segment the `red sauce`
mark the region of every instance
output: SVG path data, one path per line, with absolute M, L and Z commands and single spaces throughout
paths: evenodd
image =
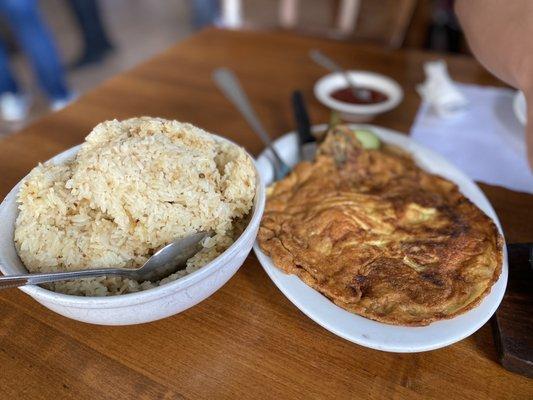
M 366 90 L 370 92 L 369 98 L 364 98 L 355 95 L 350 87 L 346 87 L 335 91 L 330 94 L 331 97 L 339 101 L 352 104 L 375 104 L 387 101 L 390 98 L 385 94 L 376 90 L 368 88 L 360 88 Z

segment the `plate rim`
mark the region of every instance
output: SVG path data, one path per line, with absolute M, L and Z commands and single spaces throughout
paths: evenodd
M 428 326 L 416 327 L 396 326 L 375 321 L 349 312 L 336 305 L 319 292 L 300 281 L 299 284 L 305 285 L 307 289 L 313 291 L 342 312 L 364 319 L 373 323 L 382 324 L 390 329 L 399 328 L 398 331 L 405 329 L 424 329 L 436 323 L 445 323 L 459 317 L 468 315 L 471 311 L 475 310 L 492 295 L 492 305 L 486 313 L 475 320 L 470 326 L 459 333 L 453 334 L 444 339 L 422 344 L 418 346 L 408 345 L 392 345 L 371 339 L 364 340 L 347 333 L 343 330 L 320 319 L 321 311 L 316 312 L 312 311 L 313 306 L 308 304 L 302 304 L 298 296 L 284 284 L 278 281 L 275 272 L 284 273 L 276 269 L 270 257 L 263 253 L 259 246 L 257 238 L 254 242 L 253 249 L 262 267 L 272 281 L 285 297 L 305 315 L 323 328 L 344 339 L 357 344 L 377 350 L 400 353 L 413 353 L 434 350 L 451 345 L 471 335 L 481 328 L 493 315 L 501 303 L 507 286 L 508 272 L 508 265 L 506 243 L 500 222 L 494 209 L 484 193 L 474 181 L 442 156 L 416 142 L 407 135 L 392 129 L 371 124 L 350 124 L 349 126 L 353 128 L 374 129 L 379 137 L 380 131 L 397 138 L 406 145 L 414 146 L 423 151 L 429 156 L 435 156 L 445 163 L 448 168 L 455 173 L 459 173 L 466 182 L 477 190 L 487 204 L 491 215 L 487 214 L 496 225 L 503 239 L 502 270 L 499 278 L 493 285 L 490 292 L 472 309 L 451 319 L 436 321 Z M 274 144 L 278 143 L 288 136 L 296 136 L 295 130 L 282 135 L 275 140 Z M 266 148 L 256 159 L 256 163 L 263 158 L 270 159 Z M 312 130 L 322 130 L 326 128 L 327 124 L 312 125 Z M 498 293 L 494 291 L 496 285 L 503 285 Z M 297 276 L 286 274 L 295 279 L 300 280 Z M 448 178 L 453 182 L 458 185 L 454 179 Z

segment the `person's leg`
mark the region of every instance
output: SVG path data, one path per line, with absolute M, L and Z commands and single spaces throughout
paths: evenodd
M 198 29 L 209 25 L 213 25 L 216 21 L 219 16 L 219 0 L 193 0 L 192 5 L 192 9 L 193 23 L 194 27 Z
M 41 17 L 36 0 L 0 0 L 0 11 L 6 18 L 11 28 L 24 52 L 29 58 L 35 71 L 40 84 L 43 89 L 52 101 L 61 101 L 69 98 L 71 95 L 67 87 L 64 71 L 60 62 L 59 56 L 50 33 Z
M 0 39 L 0 119 L 7 121 L 19 121 L 23 120 L 27 117 L 29 108 L 28 100 L 20 91 L 20 90 L 9 65 L 9 60 L 7 50 Z
M 15 80 L 14 76 L 11 69 L 9 65 L 9 60 L 7 52 L 4 44 L 0 40 L 0 94 L 9 93 L 18 93 L 19 89 L 18 85 Z
M 99 4 L 96 0 L 67 0 L 67 4 L 71 6 L 75 17 L 79 24 L 84 44 L 84 50 L 82 55 L 74 66 L 77 66 L 94 62 L 100 61 L 113 47 L 106 32 L 101 16 Z

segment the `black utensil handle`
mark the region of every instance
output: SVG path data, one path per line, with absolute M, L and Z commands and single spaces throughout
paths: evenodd
M 292 97 L 292 101 L 294 116 L 297 128 L 298 136 L 300 144 L 301 145 L 308 143 L 311 143 L 316 141 L 315 137 L 311 133 L 311 127 L 310 122 L 305 103 L 305 101 L 301 92 L 297 90 L 293 92 Z

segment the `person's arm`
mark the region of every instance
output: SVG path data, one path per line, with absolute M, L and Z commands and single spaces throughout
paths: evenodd
M 455 10 L 472 51 L 479 61 L 493 74 L 507 83 L 523 91 L 527 100 L 528 108 L 528 123 L 526 129 L 526 139 L 530 166 L 533 171 L 533 0 L 456 0 Z

